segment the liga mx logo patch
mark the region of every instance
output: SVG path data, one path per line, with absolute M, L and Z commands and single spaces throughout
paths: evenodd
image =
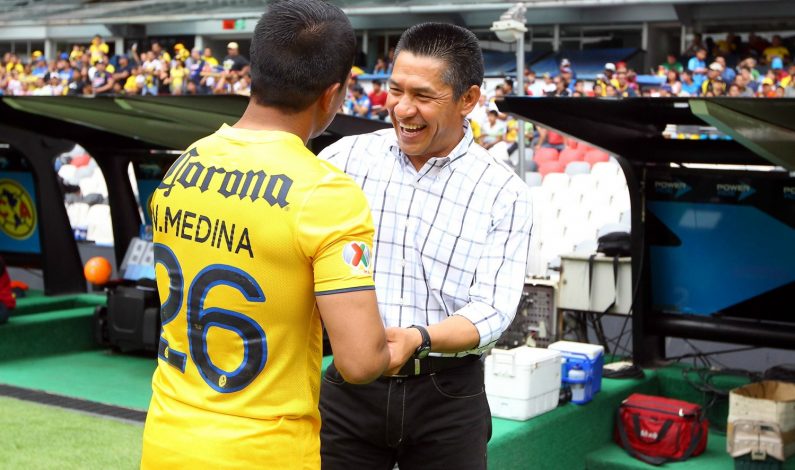
M 23 186 L 13 180 L 3 178 L 0 182 L 0 230 L 10 237 L 17 240 L 22 240 L 26 239 L 32 235 L 37 223 L 35 207 L 30 196 Z
M 351 242 L 345 246 L 342 253 L 344 261 L 356 271 L 366 274 L 370 274 L 370 267 L 372 259 L 369 247 L 364 242 Z

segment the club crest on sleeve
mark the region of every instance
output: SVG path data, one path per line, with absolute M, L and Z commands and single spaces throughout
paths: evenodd
M 372 258 L 370 249 L 366 243 L 357 241 L 349 243 L 344 247 L 342 255 L 345 262 L 347 264 L 357 273 L 368 274 L 371 272 L 371 264 Z

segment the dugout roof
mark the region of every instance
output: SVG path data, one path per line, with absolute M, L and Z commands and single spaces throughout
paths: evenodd
M 670 98 L 641 98 L 620 100 L 508 97 L 498 106 L 501 110 L 527 119 L 602 148 L 634 162 L 651 163 L 697 163 L 759 165 L 778 165 L 795 172 L 795 99 L 720 98 L 704 99 Z M 732 140 L 691 135 L 667 137 L 663 134 L 670 125 L 683 126 L 713 126 Z

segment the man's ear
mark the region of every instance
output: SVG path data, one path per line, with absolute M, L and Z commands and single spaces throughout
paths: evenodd
M 473 109 L 478 102 L 481 94 L 481 90 L 479 86 L 473 84 L 470 88 L 465 91 L 459 100 L 461 107 L 461 115 L 464 116 L 468 115 Z
M 332 110 L 332 108 L 335 102 L 335 98 L 339 96 L 337 95 L 342 92 L 341 88 L 342 84 L 338 83 L 334 83 L 328 87 L 324 90 L 319 99 L 318 103 L 321 109 L 325 113 L 336 112 L 336 109 Z

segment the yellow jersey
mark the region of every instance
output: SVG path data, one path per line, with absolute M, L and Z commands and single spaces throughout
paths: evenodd
M 322 346 L 321 323 L 314 296 L 375 288 L 370 270 L 373 227 L 369 207 L 358 185 L 331 165 L 316 158 L 296 135 L 283 132 L 246 130 L 224 126 L 215 133 L 195 143 L 175 161 L 152 196 L 150 210 L 153 222 L 156 277 L 161 303 L 162 332 L 158 365 L 153 377 L 153 394 L 144 431 L 142 468 L 180 469 L 225 468 L 320 469 L 318 399 L 319 395 Z

